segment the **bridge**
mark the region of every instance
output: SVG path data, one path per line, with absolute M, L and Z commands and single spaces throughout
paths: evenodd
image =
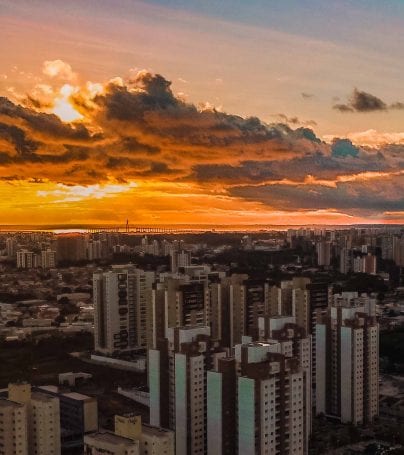
M 101 233 L 105 232 L 110 233 L 124 233 L 147 234 L 164 234 L 187 233 L 191 233 L 196 231 L 192 229 L 187 229 L 163 227 L 157 227 L 150 226 L 146 227 L 138 226 L 129 226 L 128 224 L 124 226 L 104 226 L 88 228 L 86 231 L 88 233 Z

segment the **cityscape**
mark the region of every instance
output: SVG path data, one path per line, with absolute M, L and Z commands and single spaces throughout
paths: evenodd
M 0 0 L 0 455 L 404 455 L 404 99 L 403 90 L 404 2 L 399 0 L 219 0 Z
M 124 224 L 121 231 L 102 230 L 82 233 L 24 232 L 3 232 L 1 236 L 0 326 L 1 388 L 0 439 L 4 453 L 167 454 L 361 453 L 374 446 L 374 453 L 399 453 L 403 445 L 404 353 L 404 227 L 398 226 L 323 228 L 303 228 L 249 232 L 139 233 Z

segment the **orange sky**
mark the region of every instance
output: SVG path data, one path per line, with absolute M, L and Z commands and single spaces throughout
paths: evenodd
M 404 111 L 401 101 L 390 92 L 379 90 L 376 95 L 351 84 L 341 87 L 341 78 L 330 78 L 330 89 L 326 103 L 323 86 L 318 80 L 316 93 L 302 61 L 289 75 L 295 79 L 301 73 L 301 81 L 294 82 L 295 98 L 291 97 L 291 86 L 280 70 L 257 68 L 268 81 L 268 95 L 259 83 L 252 90 L 244 67 L 242 73 L 223 76 L 229 57 L 228 41 L 213 30 L 216 23 L 223 23 L 222 33 L 234 38 L 232 56 L 242 65 L 249 47 L 240 43 L 236 50 L 237 36 L 249 31 L 259 37 L 279 43 L 279 52 L 286 57 L 288 49 L 296 49 L 296 37 L 279 30 L 264 30 L 251 24 L 235 24 L 193 12 L 136 2 L 138 15 L 125 19 L 111 16 L 111 24 L 122 23 L 122 35 L 104 37 L 100 31 L 107 18 L 98 13 L 97 19 L 87 28 L 84 15 L 73 24 L 74 34 L 68 35 L 67 24 L 72 20 L 71 11 L 65 12 L 67 20 L 41 26 L 38 12 L 30 13 L 26 3 L 0 0 L 3 41 L 10 44 L 1 55 L 0 97 L 0 224 L 29 224 L 122 223 L 128 218 L 132 224 L 305 224 L 404 223 L 404 132 L 400 132 Z M 127 49 L 116 45 L 136 16 L 140 28 L 149 25 L 150 41 L 132 43 L 139 59 L 121 72 L 113 72 L 111 61 L 119 61 Z M 200 23 L 200 38 L 206 36 L 209 45 L 214 38 L 223 52 L 223 66 L 204 64 L 206 48 L 199 56 L 179 47 L 196 32 L 190 25 Z M 316 65 L 327 68 L 330 49 L 337 44 L 324 40 L 306 38 L 317 52 Z M 184 62 L 177 61 L 177 75 L 174 65 L 175 53 L 170 67 L 166 51 L 175 49 L 188 54 L 189 72 L 185 75 Z M 146 51 L 166 40 L 166 45 L 150 58 Z M 369 87 L 380 88 L 376 79 L 369 76 Z M 109 58 L 96 60 L 103 46 Z M 48 50 L 45 44 L 45 36 L 55 37 Z M 155 71 L 138 69 L 152 62 Z M 170 29 L 176 25 L 178 36 L 171 38 Z M 353 65 L 355 52 L 353 46 L 349 58 Z M 174 76 L 173 83 L 159 68 Z M 369 64 L 371 49 L 364 53 Z M 361 72 L 357 84 L 364 82 Z M 392 74 L 391 87 L 397 82 Z M 200 80 L 194 73 L 199 68 Z M 335 62 L 339 59 L 336 46 Z

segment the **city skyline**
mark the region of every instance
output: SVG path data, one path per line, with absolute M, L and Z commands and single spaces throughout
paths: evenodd
M 128 217 L 133 225 L 334 225 L 404 223 L 404 133 L 401 129 L 404 112 L 404 99 L 401 95 L 401 46 L 403 39 L 404 5 L 400 2 L 344 1 L 333 4 L 311 0 L 303 5 L 295 1 L 268 4 L 262 1 L 245 2 L 142 1 L 61 2 L 0 0 L 1 42 L 6 44 L 0 56 L 0 225 L 121 225 Z

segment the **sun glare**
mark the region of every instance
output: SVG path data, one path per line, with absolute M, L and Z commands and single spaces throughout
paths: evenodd
M 55 105 L 53 109 L 53 113 L 57 115 L 62 121 L 66 122 L 70 122 L 84 118 L 79 112 L 75 110 L 68 100 L 63 98 L 55 100 Z
M 60 90 L 60 96 L 55 99 L 54 106 L 52 112 L 58 116 L 62 121 L 66 122 L 70 122 L 82 119 L 83 117 L 72 105 L 69 100 L 70 95 L 78 89 L 68 84 L 64 84 Z

